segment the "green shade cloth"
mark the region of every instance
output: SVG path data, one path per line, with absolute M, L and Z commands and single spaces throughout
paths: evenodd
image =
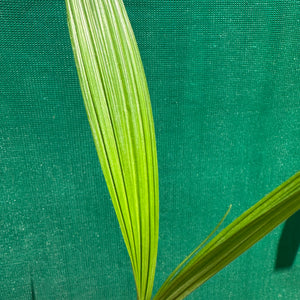
M 182 259 L 208 235 L 231 204 L 233 208 L 225 223 L 227 224 L 270 191 L 299 170 L 300 113 L 300 1 L 275 1 L 125 0 L 125 4 L 137 39 L 149 84 L 156 130 L 160 178 L 160 237 L 155 292 Z M 0 275 L 0 300 L 29 299 L 47 300 L 56 299 L 135 299 L 135 288 L 130 263 L 98 161 L 82 99 L 69 38 L 64 1 L 0 0 Z M 299 212 L 192 294 L 188 299 L 234 300 L 279 299 L 300 299 L 300 215 Z

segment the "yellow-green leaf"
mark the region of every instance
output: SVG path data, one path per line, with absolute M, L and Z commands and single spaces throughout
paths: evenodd
M 178 271 L 172 273 L 154 297 L 155 300 L 160 300 L 183 299 L 201 285 L 222 269 L 257 242 L 287 218 L 300 209 L 300 173 L 297 173 L 249 209 L 224 229 L 210 242 L 198 252 L 193 257 L 187 264 Z
M 66 0 L 69 29 L 82 92 L 87 113 L 99 158 L 116 213 L 132 264 L 139 299 L 150 299 L 153 285 L 156 262 L 158 238 L 158 171 L 154 127 L 149 94 L 142 64 L 136 42 L 122 1 L 116 0 Z

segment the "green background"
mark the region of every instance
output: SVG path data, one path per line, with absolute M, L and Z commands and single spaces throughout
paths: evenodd
M 160 236 L 155 291 L 173 269 L 214 227 L 232 203 L 233 208 L 225 223 L 229 222 L 297 171 L 300 164 L 299 150 L 300 72 L 300 1 L 268 1 L 126 0 L 125 4 L 135 32 L 147 76 L 153 109 L 157 140 L 160 181 Z M 0 0 L 0 300 L 17 299 L 135 299 L 135 288 L 130 264 L 97 157 L 84 108 L 69 39 L 64 0 Z M 191 295 L 188 299 L 246 299 L 300 299 L 300 261 L 299 238 L 300 218 L 299 213 L 274 231 Z

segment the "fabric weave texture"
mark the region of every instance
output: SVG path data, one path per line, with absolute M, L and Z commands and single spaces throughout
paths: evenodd
M 300 118 L 300 5 L 299 1 L 274 1 L 124 0 L 138 42 L 149 86 L 156 130 L 160 187 L 160 233 L 155 292 L 182 259 L 202 241 L 216 225 L 231 203 L 233 207 L 225 223 L 229 223 L 262 197 L 299 170 Z M 135 288 L 130 263 L 99 164 L 84 107 L 69 38 L 64 1 L 0 0 L 0 267 L 0 300 L 31 299 L 45 300 L 60 299 L 136 299 Z M 300 299 L 300 256 L 299 243 L 300 214 L 299 212 L 192 294 L 188 299 L 234 300 Z

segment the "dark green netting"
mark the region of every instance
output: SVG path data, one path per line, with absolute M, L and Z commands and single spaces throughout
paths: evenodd
M 300 1 L 271 1 L 127 0 L 125 4 L 140 48 L 151 94 L 157 139 L 160 179 L 160 236 L 155 291 L 173 269 L 215 226 L 230 204 L 234 205 L 226 223 L 228 223 L 299 169 L 300 53 Z M 130 263 L 101 171 L 83 105 L 68 33 L 64 1 L 0 0 L 0 300 L 17 299 L 135 299 L 135 288 Z M 300 299 L 300 263 L 299 240 L 300 217 L 298 213 L 195 292 L 188 299 L 236 300 L 277 299 Z

